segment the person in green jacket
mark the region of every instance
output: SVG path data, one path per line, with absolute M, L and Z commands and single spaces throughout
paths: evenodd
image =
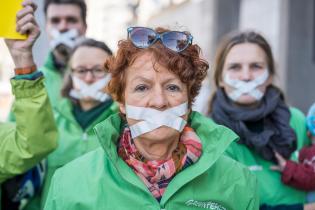
M 44 65 L 38 69 L 43 72 L 45 79 L 45 86 L 52 106 L 54 107 L 58 104 L 62 97 L 60 93 L 67 64 L 69 60 L 70 54 L 75 44 L 80 38 L 85 36 L 87 25 L 86 19 L 87 13 L 87 7 L 84 0 L 44 0 L 44 11 L 46 20 L 45 23 L 45 27 L 50 47 L 50 51 L 48 54 Z M 8 121 L 15 122 L 15 116 L 12 110 L 9 114 Z M 66 34 L 73 31 L 73 36 L 68 35 Z
M 87 29 L 87 24 L 86 20 L 87 12 L 87 7 L 84 0 L 44 0 L 44 11 L 46 18 L 45 26 L 50 46 L 50 50 L 45 63 L 40 69 L 44 74 L 46 78 L 45 84 L 53 107 L 57 104 L 62 97 L 60 93 L 65 72 L 70 58 L 71 52 L 76 43 L 80 38 L 84 37 Z
M 86 19 L 87 13 L 87 7 L 84 0 L 44 0 L 44 11 L 46 19 L 45 26 L 49 41 L 50 49 L 45 62 L 39 69 L 45 76 L 45 86 L 48 93 L 48 96 L 53 107 L 57 105 L 62 98 L 60 92 L 71 53 L 76 42 L 77 42 L 85 35 L 87 27 Z M 12 122 L 16 121 L 14 113 L 11 111 L 9 114 L 8 121 Z
M 217 52 L 214 73 L 214 77 L 216 89 L 210 104 L 210 116 L 217 123 L 228 127 L 240 136 L 240 141 L 232 143 L 226 152 L 227 155 L 240 162 L 246 165 L 252 173 L 256 175 L 259 183 L 261 209 L 276 209 L 281 205 L 279 209 L 304 209 L 303 204 L 305 201 L 305 192 L 293 188 L 285 185 L 281 181 L 281 176 L 276 172 L 271 170 L 271 166 L 277 164 L 277 160 L 275 156 L 275 151 L 287 158 L 296 158 L 296 151 L 300 149 L 309 142 L 306 133 L 305 118 L 302 112 L 295 108 L 289 108 L 280 89 L 273 85 L 272 81 L 276 73 L 272 52 L 270 46 L 263 36 L 253 31 L 246 31 L 227 35 L 223 40 Z
M 15 75 L 11 80 L 12 90 L 16 99 L 13 106 L 13 111 L 16 115 L 16 123 L 0 123 L 0 209 L 11 209 L 9 208 L 3 208 L 8 201 L 2 199 L 6 197 L 6 184 L 14 177 L 23 173 L 35 165 L 57 147 L 57 131 L 47 93 L 44 87 L 44 81 L 43 74 L 36 70 L 36 66 L 33 59 L 32 50 L 33 45 L 40 33 L 39 28 L 34 19 L 34 12 L 37 6 L 28 0 L 23 2 L 23 8 L 17 14 L 17 32 L 28 36 L 26 40 L 20 40 L 6 39 L 5 41 L 15 65 Z M 32 196 L 32 193 L 28 194 L 34 183 L 31 182 L 27 183 L 19 183 L 22 185 L 16 185 L 24 194 L 19 198 L 23 199 L 23 195 Z M 15 189 L 8 189 L 12 192 Z
M 106 61 L 105 66 L 113 76 L 107 88 L 112 97 L 119 103 L 120 113 L 113 115 L 97 125 L 94 129 L 102 147 L 79 158 L 56 171 L 52 181 L 44 210 L 54 210 L 121 209 L 165 209 L 169 210 L 182 209 L 214 209 L 257 210 L 259 203 L 256 179 L 244 166 L 223 154 L 229 145 L 238 138 L 232 131 L 215 123 L 198 113 L 191 111 L 192 104 L 201 87 L 201 82 L 206 76 L 209 66 L 207 62 L 201 58 L 199 45 L 192 44 L 192 37 L 188 32 L 172 31 L 162 28 L 153 29 L 142 27 L 129 27 L 128 32 L 128 39 L 119 41 L 117 54 Z
M 118 106 L 105 91 L 105 87 L 111 77 L 106 71 L 104 64 L 106 58 L 113 54 L 105 43 L 91 39 L 84 39 L 74 49 L 70 59 L 68 72 L 65 77 L 65 81 L 61 91 L 63 98 L 61 102 L 54 108 L 55 118 L 59 133 L 59 145 L 57 149 L 47 157 L 48 166 L 47 173 L 41 193 L 37 198 L 32 200 L 25 210 L 42 209 L 46 199 L 52 176 L 56 170 L 71 161 L 100 146 L 95 134 L 92 129 L 95 125 L 104 120 L 111 115 L 118 112 Z

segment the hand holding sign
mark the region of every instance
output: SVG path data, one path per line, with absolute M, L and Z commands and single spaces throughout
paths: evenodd
M 27 35 L 27 39 L 23 40 L 13 39 L 6 39 L 5 41 L 9 49 L 11 55 L 15 64 L 19 68 L 24 67 L 28 67 L 34 65 L 33 57 L 32 52 L 32 48 L 36 40 L 40 34 L 39 27 L 35 20 L 34 13 L 38 6 L 31 0 L 25 0 L 22 4 L 23 8 L 17 12 L 16 17 L 16 31 L 23 35 Z M 12 1 L 7 1 L 10 2 Z

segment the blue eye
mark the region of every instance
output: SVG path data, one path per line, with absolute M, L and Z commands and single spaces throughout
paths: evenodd
M 143 92 L 147 90 L 149 88 L 145 85 L 142 84 L 135 87 L 135 92 Z
M 172 85 L 168 85 L 167 88 L 169 91 L 173 92 L 177 92 L 181 90 L 179 86 L 178 85 L 170 84 Z

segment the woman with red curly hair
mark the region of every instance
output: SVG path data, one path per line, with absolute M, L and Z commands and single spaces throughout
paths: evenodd
M 192 44 L 192 37 L 188 32 L 172 31 L 162 28 L 153 29 L 141 27 L 129 27 L 128 32 L 128 39 L 119 42 L 117 54 L 106 61 L 105 66 L 111 74 L 112 78 L 107 88 L 109 92 L 119 105 L 120 113 L 112 116 L 95 127 L 95 131 L 98 137 L 102 147 L 72 162 L 56 172 L 53 179 L 45 208 L 46 210 L 71 209 L 194 209 L 202 208 L 215 209 L 258 209 L 259 200 L 257 198 L 256 180 L 245 167 L 222 154 L 237 137 L 233 132 L 226 128 L 215 124 L 210 120 L 198 113 L 191 110 L 192 104 L 201 87 L 201 82 L 205 78 L 209 66 L 207 62 L 201 58 L 199 45 Z

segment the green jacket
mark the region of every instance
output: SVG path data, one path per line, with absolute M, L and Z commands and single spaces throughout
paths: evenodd
M 23 173 L 42 159 L 57 146 L 56 142 L 57 132 L 48 98 L 43 83 L 43 79 L 42 77 L 36 80 L 11 80 L 13 95 L 14 93 L 16 99 L 13 106 L 13 111 L 17 117 L 17 121 L 16 124 L 10 123 L 0 123 L 0 183 L 4 182 L 7 178 Z
M 23 173 L 33 166 L 42 159 L 57 146 L 56 142 L 57 136 L 57 130 L 54 121 L 52 112 L 45 88 L 43 84 L 43 76 L 36 80 L 18 80 L 12 79 L 11 81 L 13 94 L 14 94 L 16 99 L 13 106 L 13 111 L 16 116 L 16 124 L 12 123 L 0 123 L 0 184 L 10 177 Z M 1 193 L 1 185 L 0 187 L 0 195 Z
M 118 106 L 113 101 L 109 106 L 86 130 L 82 130 L 82 129 L 75 119 L 72 113 L 72 103 L 67 99 L 63 99 L 54 110 L 56 123 L 58 127 L 59 133 L 59 139 L 58 141 L 59 145 L 57 149 L 47 157 L 48 166 L 45 180 L 41 196 L 38 196 L 31 201 L 25 209 L 28 210 L 42 209 L 48 192 L 52 176 L 56 170 L 71 161 L 81 156 L 86 153 L 95 149 L 99 147 L 99 143 L 95 134 L 92 129 L 95 125 L 104 120 L 111 115 L 118 112 Z
M 201 139 L 203 147 L 203 152 L 199 160 L 191 166 L 178 173 L 169 184 L 159 204 L 141 180 L 134 172 L 117 154 L 117 142 L 122 131 L 123 124 L 119 115 L 114 115 L 96 126 L 95 130 L 102 147 L 70 163 L 55 173 L 44 210 L 74 210 L 103 209 L 118 210 L 122 209 L 135 210 L 143 209 L 150 210 L 157 209 L 178 210 L 188 210 L 214 209 L 257 210 L 259 204 L 256 179 L 244 166 L 222 154 L 226 149 L 237 137 L 231 130 L 215 124 L 210 120 L 193 111 L 190 117 L 189 123 Z
M 47 93 L 51 103 L 52 107 L 55 107 L 61 99 L 61 95 L 60 92 L 62 84 L 63 79 L 63 75 L 56 68 L 53 62 L 52 53 L 50 53 L 47 58 L 45 64 L 38 70 L 42 71 L 45 77 L 45 81 L 44 82 Z M 15 113 L 11 110 L 8 117 L 8 121 L 11 122 L 15 122 L 16 120 Z
M 45 76 L 45 86 L 47 90 L 49 98 L 53 107 L 57 106 L 57 104 L 61 99 L 61 88 L 63 81 L 63 75 L 59 72 L 61 71 L 57 69 L 53 62 L 53 57 L 52 53 L 49 53 L 49 54 L 44 65 L 40 69 L 43 73 Z
M 226 152 L 227 155 L 240 162 L 246 165 L 257 177 L 259 185 L 260 193 L 260 200 L 261 204 L 267 204 L 271 205 L 282 204 L 286 204 L 305 203 L 305 192 L 300 191 L 283 184 L 282 185 L 281 179 L 281 175 L 279 172 L 270 170 L 270 166 L 275 165 L 274 163 L 267 161 L 263 159 L 246 146 L 241 144 L 232 143 Z M 294 108 L 291 108 L 291 118 L 290 123 L 291 127 L 295 130 L 297 137 L 297 144 L 299 150 L 305 145 L 309 143 L 306 135 L 305 116 L 298 110 Z M 296 159 L 297 153 L 294 153 L 292 159 Z

